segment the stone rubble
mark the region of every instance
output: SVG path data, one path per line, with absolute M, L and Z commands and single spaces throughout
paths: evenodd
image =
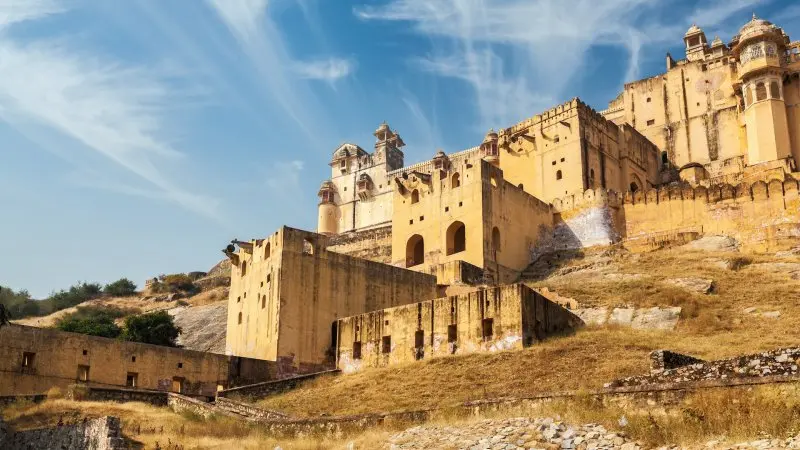
M 392 450 L 441 449 L 487 450 L 571 449 L 592 450 L 610 449 L 637 450 L 642 449 L 641 445 L 628 439 L 623 434 L 609 431 L 600 425 L 588 424 L 576 427 L 551 418 L 511 418 L 509 419 L 489 419 L 469 424 L 451 426 L 443 425 L 429 425 L 410 428 L 392 436 L 385 448 Z
M 614 381 L 604 386 L 608 388 L 668 383 L 678 383 L 705 380 L 719 380 L 771 376 L 799 376 L 798 367 L 800 363 L 800 348 L 787 348 L 757 354 L 722 360 L 693 364 L 646 375 L 630 377 Z
M 430 425 L 416 426 L 395 434 L 390 437 L 384 448 L 391 450 L 454 449 L 465 450 L 558 450 L 562 449 L 587 450 L 615 449 L 622 450 L 638 450 L 649 448 L 628 438 L 624 432 L 610 431 L 598 424 L 589 424 L 574 426 L 552 418 L 511 418 L 507 419 L 488 419 L 469 424 L 451 425 Z M 693 448 L 736 450 L 761 450 L 781 448 L 800 449 L 800 434 L 786 439 L 777 439 L 762 435 L 751 441 L 732 444 L 714 440 Z M 683 450 L 678 446 L 661 446 L 656 450 Z M 627 424 L 625 418 L 620 418 L 620 424 Z M 351 444 L 346 447 L 348 450 L 354 448 Z

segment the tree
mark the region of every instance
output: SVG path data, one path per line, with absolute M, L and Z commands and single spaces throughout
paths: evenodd
M 114 282 L 107 284 L 104 288 L 104 293 L 111 296 L 117 296 L 121 297 L 130 296 L 136 294 L 136 286 L 133 282 L 126 278 L 122 278 Z
M 8 324 L 10 318 L 8 313 L 5 307 L 6 306 L 1 303 L 0 304 L 0 329 L 3 326 Z
M 128 341 L 145 343 L 164 346 L 177 347 L 176 339 L 181 332 L 181 328 L 175 325 L 172 317 L 165 311 L 156 312 L 126 317 L 124 325 L 124 330 L 122 334 L 122 339 Z
M 78 333 L 88 335 L 105 337 L 110 338 L 117 338 L 122 332 L 121 328 L 115 324 L 114 319 L 107 315 L 102 315 L 91 318 L 67 317 L 62 319 L 56 324 L 56 328 L 62 331 Z
M 116 338 L 122 333 L 122 329 L 115 324 L 115 319 L 126 315 L 127 311 L 112 307 L 92 306 L 79 306 L 75 312 L 66 315 L 56 323 L 56 328 L 63 331 L 110 338 Z

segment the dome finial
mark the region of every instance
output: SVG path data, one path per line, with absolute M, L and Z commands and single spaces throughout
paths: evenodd
M 757 13 L 753 12 L 752 17 L 753 20 L 756 20 L 757 18 L 756 14 Z

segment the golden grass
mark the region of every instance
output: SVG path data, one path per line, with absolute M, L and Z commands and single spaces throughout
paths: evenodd
M 601 306 L 631 305 L 636 307 L 681 306 L 684 310 L 676 331 L 647 331 L 616 327 L 585 328 L 572 335 L 548 340 L 525 350 L 438 358 L 389 368 L 368 369 L 358 373 L 318 379 L 289 392 L 260 401 L 259 405 L 301 416 L 331 415 L 443 407 L 481 398 L 525 396 L 552 391 L 599 388 L 613 379 L 645 373 L 648 369 L 647 355 L 650 351 L 665 348 L 707 359 L 718 359 L 784 347 L 800 345 L 800 309 L 800 284 L 783 274 L 763 270 L 752 264 L 776 260 L 768 256 L 754 256 L 740 263 L 740 270 L 724 270 L 703 260 L 710 258 L 743 258 L 736 254 L 667 250 L 641 255 L 617 254 L 608 272 L 645 274 L 645 278 L 620 283 L 608 281 L 596 273 L 574 274 L 534 283 L 578 300 L 582 305 Z M 673 277 L 701 277 L 715 279 L 718 293 L 710 295 L 691 294 L 661 281 Z M 782 314 L 778 320 L 743 313 L 742 309 L 756 305 L 762 311 L 780 310 Z
M 284 449 L 313 450 L 333 448 L 344 448 L 352 441 L 354 448 L 377 448 L 388 438 L 390 431 L 378 430 L 347 439 L 333 439 L 313 436 L 302 438 L 279 439 L 271 436 L 256 425 L 233 419 L 218 417 L 207 419 L 191 414 L 177 414 L 165 407 L 156 407 L 141 403 L 79 402 L 63 400 L 48 400 L 40 404 L 22 403 L 8 407 L 2 411 L 4 419 L 15 431 L 56 426 L 61 419 L 66 424 L 79 422 L 86 418 L 113 416 L 120 418 L 124 437 L 136 448 L 153 449 L 157 444 L 163 449 L 169 449 L 169 445 L 187 450 L 196 449 L 227 449 L 234 448 L 242 450 L 272 449 L 278 446 Z

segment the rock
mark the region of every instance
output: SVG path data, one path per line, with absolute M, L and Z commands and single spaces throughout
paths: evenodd
M 680 307 L 662 308 L 655 307 L 653 308 L 636 310 L 631 323 L 632 328 L 639 329 L 673 330 L 677 324 L 682 310 Z
M 715 267 L 724 270 L 729 270 L 732 268 L 732 264 L 730 260 L 721 259 L 715 258 L 706 258 L 702 261 L 711 267 Z
M 781 312 L 779 311 L 773 311 L 769 312 L 765 312 L 761 314 L 762 317 L 767 318 L 773 319 L 777 319 L 781 316 Z
M 578 309 L 571 311 L 575 314 L 587 325 L 593 325 L 597 326 L 606 324 L 608 317 L 608 308 L 584 308 L 582 309 Z
M 800 247 L 796 247 L 794 248 L 789 250 L 776 252 L 775 256 L 780 258 L 796 256 L 800 256 Z
M 667 279 L 666 282 L 673 285 L 684 289 L 688 291 L 703 294 L 709 294 L 714 292 L 716 287 L 714 281 L 709 279 L 695 278 L 674 278 L 672 279 Z
M 612 324 L 626 326 L 631 326 L 635 310 L 636 309 L 630 308 L 615 308 L 612 312 L 608 323 Z
M 743 309 L 743 313 L 748 314 L 750 314 L 757 311 L 757 308 L 755 307 L 750 307 Z
M 753 264 L 749 266 L 752 269 L 760 270 L 778 273 L 784 273 L 788 275 L 793 278 L 800 274 L 800 263 L 775 262 L 771 263 L 763 263 Z
M 706 236 L 696 240 L 682 246 L 684 248 L 689 250 L 708 251 L 721 251 L 719 252 L 729 251 L 733 252 L 738 251 L 738 244 L 736 240 L 727 236 Z

